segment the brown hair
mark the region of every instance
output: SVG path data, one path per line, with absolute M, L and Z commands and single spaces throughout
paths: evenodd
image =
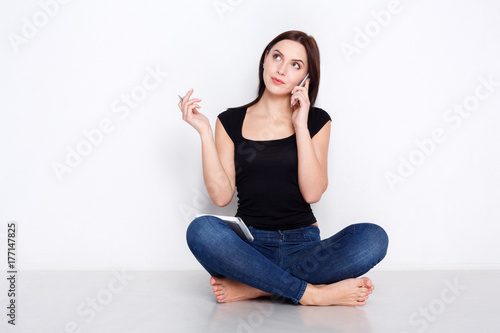
M 282 40 L 290 40 L 298 42 L 304 46 L 306 51 L 309 73 L 309 93 L 310 106 L 313 107 L 315 103 L 319 88 L 320 78 L 320 56 L 317 44 L 314 38 L 301 31 L 291 30 L 280 34 L 276 37 L 267 45 L 262 54 L 259 64 L 259 80 L 258 95 L 256 99 L 249 103 L 240 107 L 231 108 L 231 109 L 242 108 L 247 108 L 257 103 L 262 96 L 266 87 L 263 78 L 263 66 L 266 54 L 277 43 Z

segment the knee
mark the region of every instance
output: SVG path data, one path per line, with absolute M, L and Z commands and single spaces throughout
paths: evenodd
M 387 252 L 389 241 L 388 236 L 386 232 L 383 228 L 376 224 L 370 223 L 360 223 L 362 224 L 356 225 L 356 229 L 360 228 L 360 232 L 363 234 L 363 238 L 365 243 L 366 249 L 374 258 L 378 262 L 382 260 L 385 256 Z
M 208 225 L 210 222 L 210 218 L 209 220 L 207 216 L 203 216 L 201 217 L 195 218 L 189 225 L 186 232 L 186 240 L 188 244 L 188 245 L 192 245 L 194 243 L 206 234 L 209 230 Z
M 215 241 L 216 237 L 218 233 L 217 230 L 219 222 L 216 218 L 209 216 L 203 216 L 194 219 L 189 225 L 186 232 L 186 240 L 188 245 L 191 250 L 203 248 L 211 245 L 210 243 Z

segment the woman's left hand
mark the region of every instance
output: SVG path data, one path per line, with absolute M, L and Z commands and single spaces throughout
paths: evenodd
M 292 122 L 295 128 L 307 127 L 308 114 L 310 106 L 310 102 L 308 94 L 309 85 L 310 79 L 307 79 L 305 83 L 304 87 L 296 86 L 292 89 L 291 104 L 293 109 L 292 118 Z

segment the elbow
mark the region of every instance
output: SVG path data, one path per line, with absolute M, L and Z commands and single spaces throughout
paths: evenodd
M 305 197 L 304 196 L 304 200 L 309 204 L 313 204 L 316 203 L 320 201 L 322 195 L 320 194 L 312 194 Z
M 218 199 L 214 199 L 216 200 L 212 200 L 212 201 L 215 205 L 219 207 L 223 207 L 227 206 L 230 202 L 232 200 L 226 200 Z
M 309 204 L 313 204 L 318 202 L 321 198 L 324 191 L 308 191 L 302 195 L 305 201 Z
M 231 202 L 235 192 L 234 188 L 232 189 L 228 188 L 223 190 L 218 187 L 208 187 L 207 185 L 207 191 L 210 199 L 216 206 L 221 207 L 225 207 Z
M 214 204 L 219 207 L 224 207 L 228 205 L 231 202 L 233 195 L 229 196 L 228 194 L 228 196 L 224 196 L 212 197 L 211 199 Z
M 322 196 L 322 195 L 326 190 L 328 186 L 328 182 L 326 182 L 323 187 L 323 188 L 315 190 L 308 191 L 304 194 L 303 195 L 304 200 L 309 204 L 313 204 L 319 202 Z

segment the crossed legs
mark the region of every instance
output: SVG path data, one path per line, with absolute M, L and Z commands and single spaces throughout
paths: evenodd
M 385 256 L 388 240 L 385 231 L 376 225 L 367 223 L 351 225 L 330 238 L 316 242 L 312 242 L 300 251 L 299 259 L 284 269 L 267 258 L 254 248 L 234 234 L 224 221 L 210 216 L 194 219 L 188 229 L 187 238 L 189 247 L 202 266 L 212 275 L 210 282 L 218 302 L 230 302 L 272 295 L 277 295 L 289 298 L 295 303 L 306 305 L 342 305 L 359 306 L 365 304 L 374 287 L 369 278 L 354 278 L 367 272 Z

